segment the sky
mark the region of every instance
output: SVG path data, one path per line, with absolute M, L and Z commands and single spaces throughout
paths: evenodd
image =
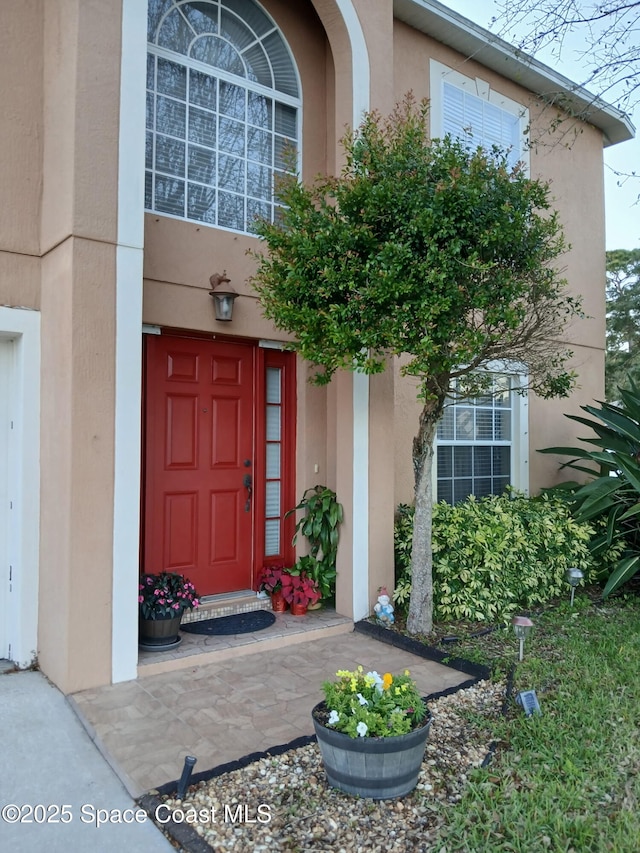
M 621 180 L 613 171 L 640 173 L 640 108 L 636 108 L 635 113 L 630 116 L 636 130 L 636 139 L 606 148 L 604 152 L 605 168 L 606 242 L 606 250 L 640 248 L 640 177 L 627 180 L 622 186 L 618 185 Z M 536 58 L 552 67 L 560 73 L 577 82 L 581 82 L 585 73 L 577 59 L 577 53 L 582 45 L 581 39 L 574 37 L 572 42 L 565 46 L 560 63 L 552 56 L 549 49 L 537 53 Z M 500 14 L 494 0 L 440 0 L 444 5 L 487 29 L 491 29 L 491 18 Z M 613 100 L 611 95 L 604 100 Z M 529 34 L 523 31 L 522 36 Z M 494 26 L 493 31 L 499 32 Z

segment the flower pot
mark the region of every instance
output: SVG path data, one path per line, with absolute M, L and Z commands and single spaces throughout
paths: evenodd
M 313 709 L 312 718 L 329 785 L 352 795 L 379 800 L 397 798 L 408 794 L 417 784 L 432 718 L 429 712 L 419 726 L 407 734 L 388 737 L 362 737 L 354 738 L 325 726 L 316 717 L 326 711 L 326 704 L 322 701 Z
M 160 646 L 164 647 L 177 644 L 179 630 L 182 614 L 175 616 L 163 617 L 156 619 L 145 619 L 139 616 L 139 642 L 146 647 Z
M 271 600 L 272 608 L 273 612 L 280 613 L 284 612 L 288 609 L 288 605 L 283 596 L 281 590 L 279 590 L 271 593 Z
M 290 606 L 292 616 L 302 616 L 306 615 L 308 609 L 307 604 L 300 604 L 293 601 Z

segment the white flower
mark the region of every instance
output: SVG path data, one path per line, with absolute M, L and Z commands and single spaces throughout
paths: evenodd
M 336 710 L 331 710 L 328 721 L 328 725 L 335 725 L 339 720 L 339 714 Z
M 363 697 L 363 696 L 360 692 L 359 694 L 358 692 L 357 697 L 361 706 L 365 706 L 369 704 L 367 699 Z
M 359 722 L 356 728 L 357 733 L 360 737 L 364 737 L 367 733 L 368 730 L 368 726 L 363 721 Z
M 383 678 L 379 675 L 377 671 L 368 672 L 366 677 L 372 679 L 376 685 L 383 685 Z

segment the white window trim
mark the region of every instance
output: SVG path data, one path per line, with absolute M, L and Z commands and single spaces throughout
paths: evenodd
M 443 134 L 443 82 L 447 82 L 460 88 L 514 115 L 519 118 L 520 135 L 522 140 L 520 159 L 525 165 L 528 173 L 530 165 L 527 131 L 529 126 L 529 110 L 521 104 L 502 94 L 492 89 L 489 82 L 481 78 L 474 78 L 468 77 L 436 60 L 430 59 L 430 125 L 432 138 L 441 138 Z
M 510 462 L 511 468 L 511 487 L 524 494 L 529 496 L 529 404 L 527 391 L 518 393 L 517 388 L 525 388 L 528 383 L 528 375 L 524 373 L 515 373 L 502 369 L 491 372 L 507 373 L 513 379 L 512 398 L 512 429 Z M 434 501 L 437 502 L 437 451 L 439 442 L 436 435 L 434 446 L 434 453 L 432 475 L 432 482 Z M 475 446 L 484 444 L 494 446 L 507 444 L 509 442 L 483 442 L 479 441 L 455 442 L 442 440 L 441 444 L 449 446 Z M 500 366 L 496 361 L 495 366 Z
M 295 97 L 275 89 L 270 89 L 245 77 L 239 77 L 224 70 L 147 41 L 146 55 L 150 54 L 210 75 L 213 69 L 217 78 L 295 108 L 297 112 L 297 135 L 296 140 L 297 154 L 296 163 L 298 174 L 302 174 L 303 162 L 302 146 L 303 134 L 303 118 L 302 85 L 299 69 L 292 50 L 280 27 L 266 8 L 258 1 L 259 8 L 272 21 L 273 29 L 261 38 L 264 38 L 272 32 L 278 32 L 288 53 L 295 72 L 299 95 Z M 145 208 L 145 214 L 194 223 L 203 228 L 210 228 L 234 234 L 256 237 L 254 231 L 242 230 L 219 224 L 215 224 L 163 211 Z M 172 6 L 166 12 L 158 26 L 159 30 L 167 16 L 176 7 Z M 155 178 L 155 166 L 151 171 Z M 246 193 L 243 197 L 246 203 Z M 145 166 L 144 174 L 148 171 Z M 145 134 L 147 130 L 145 121 Z

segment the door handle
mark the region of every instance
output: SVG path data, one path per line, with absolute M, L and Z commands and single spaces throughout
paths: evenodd
M 245 505 L 245 512 L 249 512 L 251 507 L 252 489 L 252 478 L 251 474 L 245 474 L 243 480 L 243 484 L 247 491 L 247 499 Z

